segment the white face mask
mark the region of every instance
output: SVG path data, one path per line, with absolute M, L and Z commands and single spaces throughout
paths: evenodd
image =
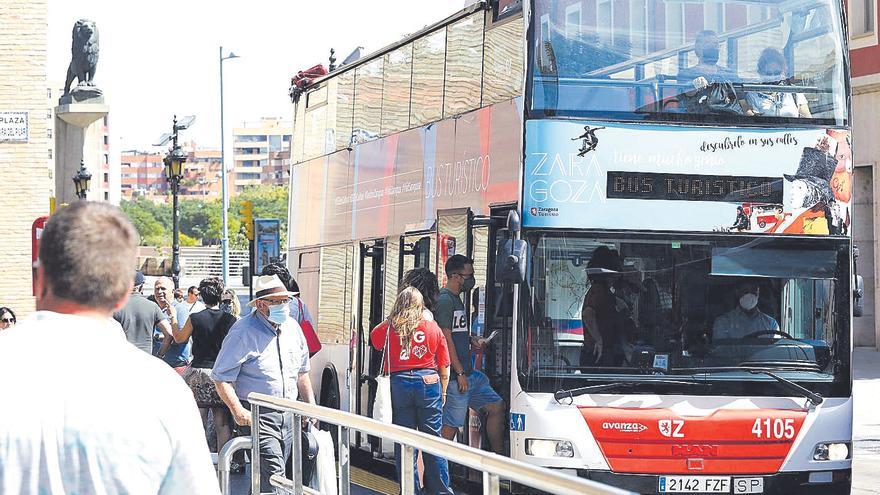
M 758 295 L 750 293 L 742 295 L 739 301 L 740 306 L 747 311 L 751 311 L 757 306 L 758 300 Z

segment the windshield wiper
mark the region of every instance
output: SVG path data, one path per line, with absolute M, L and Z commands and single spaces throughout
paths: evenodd
M 636 381 L 614 382 L 577 388 L 566 390 L 560 390 L 554 393 L 554 398 L 559 401 L 565 398 L 573 399 L 574 397 L 586 394 L 595 393 L 620 388 L 627 388 L 646 384 L 674 386 L 706 386 L 710 383 L 689 381 L 665 380 L 643 380 L 641 381 Z
M 821 404 L 824 400 L 822 396 L 788 379 L 781 377 L 773 372 L 778 371 L 818 371 L 810 367 L 800 367 L 796 366 L 786 367 L 781 366 L 777 367 L 756 367 L 731 366 L 727 367 L 710 367 L 676 368 L 669 371 L 672 373 L 679 373 L 683 372 L 690 373 L 736 372 L 734 371 L 747 372 L 753 374 L 764 374 L 774 379 L 785 388 L 806 398 L 815 405 Z
M 785 388 L 806 398 L 813 404 L 817 406 L 823 403 L 824 399 L 820 394 L 813 392 L 806 388 L 788 379 L 781 377 L 770 371 L 766 370 L 759 370 L 756 369 L 748 371 L 753 374 L 764 374 L 774 379 Z

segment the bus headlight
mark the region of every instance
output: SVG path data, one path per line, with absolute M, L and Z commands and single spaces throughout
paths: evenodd
M 850 449 L 848 443 L 835 443 L 829 442 L 816 445 L 813 455 L 813 459 L 817 461 L 836 461 L 845 460 L 850 457 Z
M 571 441 L 566 441 L 539 439 L 526 439 L 526 454 L 532 456 L 548 458 L 557 457 L 566 457 L 570 458 L 574 457 L 574 450 Z

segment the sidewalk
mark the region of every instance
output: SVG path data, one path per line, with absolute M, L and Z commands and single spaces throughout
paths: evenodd
M 855 348 L 853 358 L 854 382 L 853 386 L 854 408 L 853 440 L 854 444 L 853 483 L 852 495 L 880 494 L 880 353 L 871 348 Z

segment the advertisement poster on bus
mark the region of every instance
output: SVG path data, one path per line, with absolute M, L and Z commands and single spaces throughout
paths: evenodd
M 839 129 L 730 129 L 538 120 L 526 124 L 526 156 L 523 198 L 523 225 L 531 227 L 737 232 L 791 234 L 849 235 L 852 206 L 852 158 L 850 133 Z
M 304 246 L 358 239 L 382 238 L 392 233 L 409 232 L 432 229 L 438 210 L 469 207 L 475 215 L 487 215 L 491 204 L 516 201 L 519 196 L 522 150 L 520 98 L 486 107 L 463 115 L 356 145 L 350 150 L 343 150 L 292 166 L 289 246 Z
M 280 221 L 277 219 L 254 219 L 255 274 L 262 273 L 263 267 L 280 259 Z

